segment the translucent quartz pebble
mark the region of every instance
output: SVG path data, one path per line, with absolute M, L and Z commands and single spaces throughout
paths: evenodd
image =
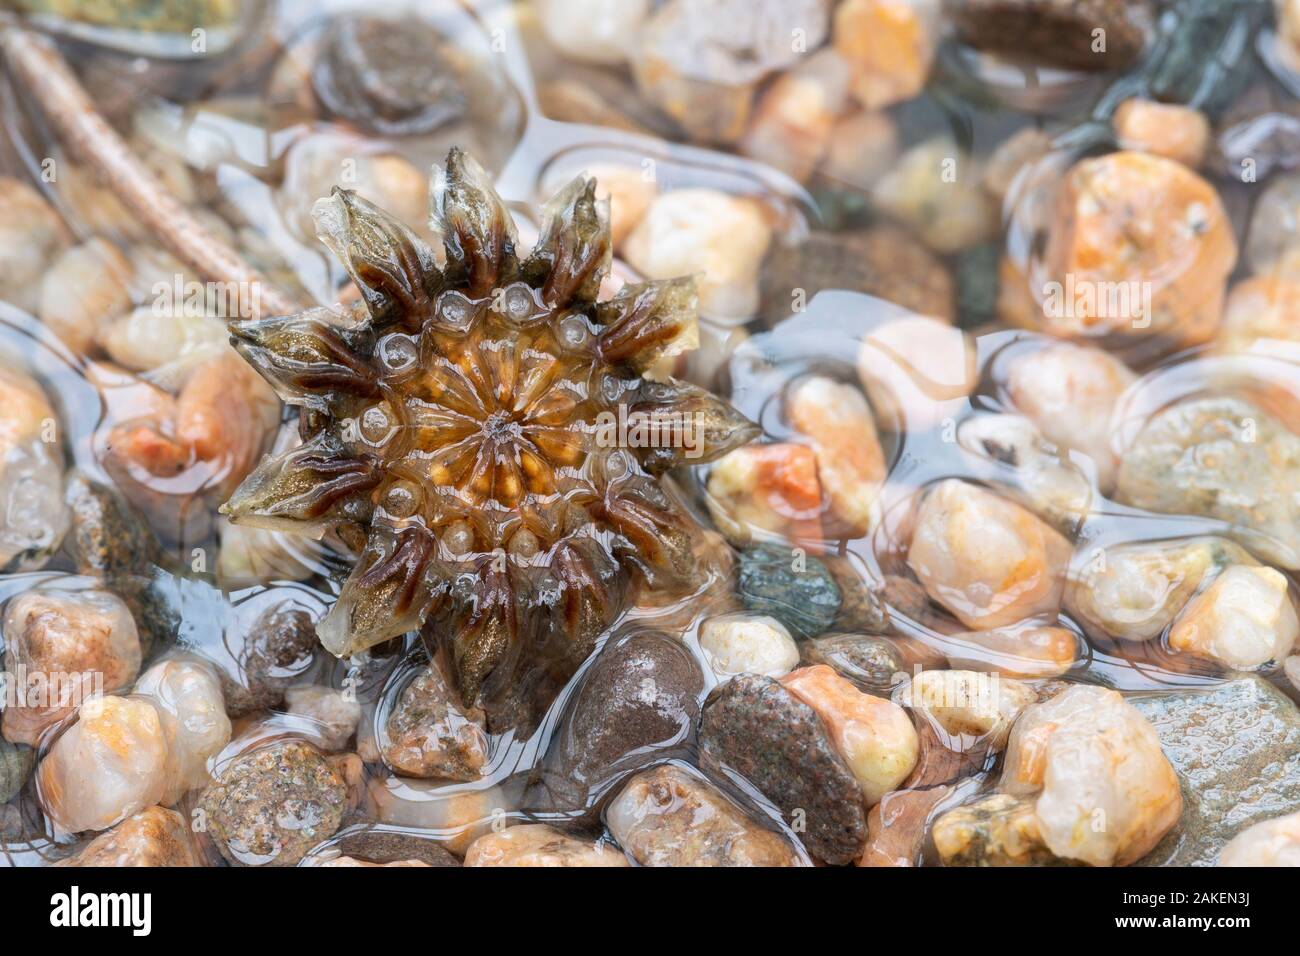
M 1065 538 L 1024 508 L 970 483 L 949 478 L 932 488 L 921 503 L 907 561 L 932 598 L 950 611 L 968 627 L 981 630 L 1002 627 L 1039 614 L 1053 614 L 1058 610 L 1071 548 Z
M 1099 488 L 1106 494 L 1113 487 L 1118 464 L 1111 442 L 1111 414 L 1119 397 L 1137 378 L 1124 363 L 1101 349 L 1090 346 L 1058 343 L 1015 359 L 1009 365 L 1006 388 L 1017 409 L 1034 421 L 1045 438 L 1062 448 L 1077 449 L 1092 460 Z
M 1053 698 L 1027 708 L 1013 727 L 1006 753 L 1000 789 L 1011 796 L 1035 796 L 1034 811 L 1044 842 L 1057 857 L 1082 861 L 1095 866 L 1128 865 L 1146 855 L 1177 822 L 1183 807 L 1178 777 L 1163 752 L 1153 726 L 1117 692 L 1091 685 L 1074 685 Z
M 1190 539 L 1127 544 L 1080 555 L 1071 570 L 1065 597 L 1066 610 L 1091 633 L 1127 640 L 1141 641 L 1159 637 L 1203 584 L 1231 564 L 1250 563 L 1248 552 L 1231 542 L 1213 536 Z
M 158 711 L 147 701 L 111 696 L 91 700 L 81 707 L 77 721 L 61 735 L 38 766 L 36 780 L 42 810 L 61 831 L 103 830 L 149 806 L 160 803 L 167 788 L 167 740 Z
M 231 739 L 231 723 L 225 712 L 220 683 L 210 665 L 197 661 L 177 659 L 158 662 L 145 672 L 137 683 L 134 696 L 149 701 L 157 710 L 167 742 L 166 774 L 167 786 L 161 803 L 171 805 L 189 790 L 205 785 L 209 780 L 208 763 Z
M 190 867 L 199 866 L 185 818 L 179 813 L 156 805 L 134 814 L 94 839 L 75 856 L 53 865 L 66 867 Z
M 626 241 L 623 252 L 628 263 L 649 279 L 663 279 L 696 273 L 700 314 L 720 322 L 737 323 L 753 317 L 759 304 L 758 270 L 773 234 L 759 203 L 712 189 L 692 188 L 669 191 L 657 197 Z
M 908 688 L 900 689 L 899 695 L 902 700 L 934 721 L 953 739 L 968 738 L 987 739 L 994 750 L 1002 747 L 1013 724 L 1025 707 L 1037 702 L 1038 696 L 1032 687 L 1024 682 L 974 671 L 954 670 L 931 670 L 917 674 Z
M 1169 646 L 1175 650 L 1209 658 L 1234 669 L 1245 670 L 1282 661 L 1292 648 L 1300 631 L 1300 626 L 1286 577 L 1274 569 L 1260 566 L 1233 566 L 1226 569 L 1186 606 L 1169 633 Z
M 753 673 L 776 677 L 786 674 L 799 664 L 799 650 L 786 628 L 777 620 L 769 616 L 738 613 L 711 618 L 702 624 L 699 633 L 699 644 L 715 674 L 725 676 L 740 673 Z

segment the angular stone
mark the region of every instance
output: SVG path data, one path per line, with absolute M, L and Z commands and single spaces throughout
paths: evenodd
M 857 779 L 832 743 L 827 730 L 816 712 L 773 679 L 743 674 L 718 687 L 706 701 L 700 731 L 700 766 L 719 780 L 729 780 L 728 770 L 745 780 L 772 802 L 790 824 L 803 823 L 801 838 L 811 853 L 831 865 L 845 865 L 860 855 L 867 837 L 866 811 Z
M 1300 804 L 1300 712 L 1292 701 L 1263 679 L 1251 676 L 1229 681 L 1215 688 L 1130 696 L 1129 701 L 1155 728 L 1162 747 L 1182 781 L 1184 808 L 1180 823 L 1141 861 L 1141 865 L 1214 865 L 1224 844 L 1248 826 L 1294 811 Z
M 455 699 L 436 664 L 430 664 L 404 687 L 387 721 L 388 742 L 383 750 L 384 760 L 398 773 L 404 776 L 458 780 L 478 779 L 487 760 L 489 745 L 481 710 L 466 712 Z

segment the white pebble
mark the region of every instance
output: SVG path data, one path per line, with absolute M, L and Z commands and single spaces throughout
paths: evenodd
M 1219 865 L 1226 867 L 1300 867 L 1300 812 L 1255 824 L 1237 834 L 1221 851 Z
M 70 833 L 109 828 L 127 817 L 161 801 L 167 786 L 167 743 L 158 711 L 147 701 L 111 696 L 90 700 L 80 710 L 77 722 L 59 737 L 36 770 L 37 791 L 43 811 L 60 830 Z
M 747 320 L 755 313 L 759 301 L 758 270 L 771 240 L 771 230 L 757 202 L 710 189 L 691 188 L 670 191 L 657 197 L 625 243 L 623 252 L 627 262 L 649 279 L 664 279 L 697 273 L 700 312 L 705 317 L 732 322 Z
M 158 662 L 143 674 L 136 686 L 134 696 L 151 702 L 158 712 L 167 744 L 166 773 L 167 785 L 160 803 L 171 806 L 187 792 L 209 783 L 208 761 L 225 747 L 231 737 L 231 723 L 225 712 L 220 683 L 208 665 L 198 661 L 176 659 Z
M 787 629 L 776 619 L 766 616 L 737 613 L 711 618 L 700 626 L 699 643 L 711 668 L 720 677 L 749 672 L 777 678 L 789 672 L 799 664 L 799 651 Z
M 1300 632 L 1300 622 L 1289 594 L 1286 577 L 1270 567 L 1235 565 L 1226 569 L 1199 595 L 1188 604 L 1175 622 L 1169 634 L 1169 645 L 1175 650 L 1214 660 L 1231 668 L 1250 669 L 1283 659 L 1293 647 Z
M 130 285 L 133 273 L 130 263 L 114 245 L 101 238 L 96 238 L 69 250 L 59 257 L 45 274 L 41 283 L 39 314 L 42 321 L 77 354 L 84 355 L 90 352 L 101 329 L 110 321 L 128 310 L 131 306 Z
M 580 61 L 607 64 L 619 64 L 628 57 L 630 44 L 636 36 L 649 11 L 649 0 L 538 0 L 535 5 L 540 23 L 548 39 L 565 56 Z
M 1045 845 L 1058 857 L 1077 860 L 1096 866 L 1127 865 L 1144 857 L 1177 822 L 1183 808 L 1178 776 L 1165 756 L 1153 726 L 1116 691 L 1090 685 L 1074 685 L 1053 698 L 1027 708 L 1011 730 L 1000 790 L 1014 796 L 1036 795 L 1034 810 Z

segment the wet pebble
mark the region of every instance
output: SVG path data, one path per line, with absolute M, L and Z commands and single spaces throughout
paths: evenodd
M 1145 0 L 1070 0 L 961 0 L 948 6 L 958 37 L 978 49 L 1015 57 L 1025 56 L 1057 66 L 1089 71 L 1116 71 L 1132 65 L 1142 53 L 1152 21 L 1152 6 Z M 1096 30 L 1105 41 L 1098 50 Z
M 258 710 L 276 708 L 283 702 L 286 689 L 311 665 L 318 644 L 312 617 L 304 610 L 285 604 L 270 606 L 252 623 L 243 639 L 233 647 L 231 661 L 219 661 L 222 690 L 230 717 L 244 716 Z
M 471 780 L 480 776 L 488 758 L 489 744 L 481 711 L 463 709 L 435 663 L 428 664 L 404 687 L 386 723 L 386 742 L 382 751 L 385 762 L 399 774 L 414 777 Z
M 737 613 L 710 618 L 701 625 L 699 633 L 700 647 L 714 673 L 721 677 L 742 673 L 779 677 L 793 669 L 799 663 L 799 649 L 785 627 L 773 617 Z
M 843 111 L 848 92 L 850 69 L 845 60 L 831 50 L 821 50 L 782 75 L 758 97 L 747 131 L 739 145 L 741 152 L 781 170 L 797 180 L 806 181 L 817 167 L 826 151 L 837 118 Z
M 3 715 L 3 734 L 9 741 L 36 745 L 44 730 L 71 713 L 95 693 L 113 693 L 128 687 L 137 676 L 142 660 L 140 640 L 130 611 L 120 598 L 104 590 L 62 590 L 52 587 L 32 588 L 12 599 L 5 608 L 3 627 L 5 669 L 25 695 L 6 706 Z
M 419 831 L 411 831 L 379 824 L 361 824 L 346 827 L 331 841 L 332 845 L 348 857 L 369 863 L 386 864 L 401 862 L 418 861 L 432 867 L 453 867 L 461 865 L 460 861 L 432 837 Z
M 1212 337 L 1220 319 L 1227 278 L 1236 263 L 1237 246 L 1227 214 L 1214 186 L 1181 164 L 1159 156 L 1133 151 L 1121 151 L 1077 162 L 1066 175 L 1057 205 L 1058 215 L 1049 228 L 1043 265 L 1053 285 L 1033 291 L 1043 302 L 1032 314 L 1021 314 L 1013 304 L 1004 314 L 1006 320 L 1067 338 L 1112 335 L 1133 346 L 1158 336 L 1163 350 L 1203 342 Z M 1021 283 L 1004 283 L 1004 303 L 1024 288 Z M 1117 297 L 1104 293 L 1104 289 L 1126 289 L 1129 295 Z
M 934 600 L 945 607 L 969 628 L 985 630 L 1004 626 L 1038 614 L 1056 614 L 1065 583 L 1065 572 L 1072 550 L 1067 540 L 1029 511 L 978 486 L 951 478 L 931 488 L 921 503 L 907 557 L 908 564 Z
M 623 245 L 623 254 L 628 263 L 648 279 L 664 279 L 696 274 L 700 315 L 731 324 L 751 318 L 759 305 L 758 273 L 773 233 L 757 201 L 705 188 L 687 188 L 661 193 L 650 205 Z
M 722 3 L 697 0 L 672 0 L 657 7 L 645 24 L 632 50 L 632 69 L 642 95 L 679 123 L 694 141 L 734 144 L 743 134 L 752 108 L 755 85 L 767 74 L 795 63 L 801 50 L 811 50 L 821 45 L 829 26 L 829 4 L 824 0 L 726 0 Z M 791 41 L 796 35 L 803 41 L 799 45 Z
M 536 5 L 539 23 L 551 43 L 566 56 L 579 61 L 606 64 L 619 64 L 627 59 L 631 42 L 641 28 L 651 6 L 649 0 L 570 0 L 538 0 Z
M 1000 227 L 997 205 L 981 186 L 982 170 L 948 137 L 938 137 L 913 146 L 900 157 L 896 165 L 879 180 L 872 189 L 872 201 L 878 209 L 908 228 L 936 252 L 948 255 L 995 238 Z
M 1006 385 L 1009 396 L 1017 409 L 1033 421 L 1045 438 L 1062 448 L 1077 449 L 1092 460 L 1099 488 L 1106 494 L 1112 489 L 1119 463 L 1111 443 L 1113 410 L 1120 397 L 1136 380 L 1136 376 L 1123 362 L 1101 349 L 1090 346 L 1065 343 L 1056 343 L 1018 357 L 1008 364 Z
M 601 842 L 573 837 L 544 824 L 522 824 L 481 836 L 468 847 L 463 864 L 468 867 L 532 867 L 555 868 L 626 867 L 630 865 L 625 855 L 616 848 Z
M 862 798 L 868 806 L 878 803 L 885 793 L 895 789 L 908 777 L 916 765 L 919 753 L 918 736 L 906 711 L 895 703 L 863 692 L 824 664 L 797 669 L 780 680 L 783 686 L 814 710 L 822 720 L 837 749 L 858 781 Z
M 131 307 L 130 286 L 133 273 L 129 260 L 111 243 L 99 237 L 64 252 L 49 268 L 41 282 L 39 313 L 41 319 L 75 354 L 84 355 L 92 351 L 97 338 L 108 323 L 127 311 Z
M 819 179 L 836 189 L 841 201 L 848 199 L 856 209 L 860 202 L 860 193 L 867 191 L 884 172 L 896 161 L 898 153 L 898 131 L 890 113 L 883 111 L 860 110 L 843 116 L 832 127 L 819 172 Z M 839 187 L 845 187 L 846 191 L 840 194 Z
M 1016 719 L 1026 707 L 1038 701 L 1038 693 L 1028 683 L 970 670 L 925 670 L 915 675 L 909 686 L 900 689 L 899 696 L 906 704 L 938 725 L 954 750 L 968 750 L 977 741 L 994 750 L 1001 750 Z
M 829 233 L 814 230 L 794 246 L 774 244 L 769 251 L 761 273 L 762 291 L 762 319 L 772 325 L 795 314 L 798 308 L 824 289 L 841 289 L 860 292 L 890 301 L 918 313 L 949 321 L 954 317 L 953 282 L 942 262 L 903 229 L 883 224 L 866 230 Z
M 185 820 L 180 813 L 158 806 L 153 806 L 134 814 L 95 838 L 74 856 L 53 865 L 64 867 L 194 867 L 199 865 Z
M 1269 182 L 1255 203 L 1245 243 L 1246 261 L 1256 275 L 1277 275 L 1300 278 L 1300 172 L 1293 172 L 1276 178 Z
M 0 570 L 41 567 L 59 545 L 68 526 L 68 516 L 63 501 L 63 457 L 59 421 L 43 389 L 33 378 L 4 361 L 4 355 L 0 353 Z
M 1151 723 L 1117 692 L 1096 686 L 1074 685 L 1054 697 L 1027 707 L 1011 731 L 999 790 L 1013 796 L 1034 797 L 1034 813 L 1045 845 L 1058 857 L 1099 866 L 1126 866 L 1144 857 L 1179 820 L 1183 807 L 1178 775 L 1161 749 L 1161 741 Z
M 466 56 L 423 18 L 409 15 L 397 18 L 342 13 L 328 20 L 311 73 L 311 86 L 317 98 L 330 114 L 382 136 L 422 135 L 462 118 L 469 105 L 462 77 L 467 70 Z
M 158 567 L 164 560 L 161 549 L 144 516 L 112 488 L 94 481 L 78 469 L 68 474 L 65 497 L 71 516 L 71 528 L 67 543 L 79 573 L 102 579 L 107 587 L 126 603 L 136 624 L 143 653 L 146 657 L 155 649 L 170 644 L 177 634 L 180 623 L 179 614 L 166 596 L 160 577 L 167 574 Z
M 800 823 L 800 837 L 813 855 L 834 866 L 849 863 L 860 854 L 866 839 L 866 811 L 856 776 L 836 749 L 818 713 L 775 680 L 753 675 L 740 675 L 717 688 L 705 703 L 700 731 L 700 766 L 719 780 L 728 780 L 728 769 L 751 784 L 779 809 L 788 824 Z
M 298 862 L 314 845 L 332 835 L 340 826 L 348 803 L 348 783 L 333 763 L 308 743 L 286 739 L 257 749 L 234 759 L 204 793 L 199 805 L 206 818 L 206 831 L 222 854 L 231 864 L 251 866 L 291 866 Z
M 1222 323 L 1214 343 L 1214 352 L 1223 355 L 1246 355 L 1273 348 L 1272 343 L 1288 343 L 1300 341 L 1300 274 L 1292 275 L 1284 262 L 1276 266 L 1281 274 L 1253 276 L 1237 282 L 1229 292 Z M 1284 403 L 1288 397 L 1282 394 L 1285 388 L 1274 388 L 1264 384 L 1261 389 L 1267 394 L 1277 395 Z
M 932 833 L 937 853 L 945 866 L 1043 866 L 1058 865 L 1058 860 L 1044 842 L 1032 799 L 996 793 L 944 813 L 934 821 Z
M 23 787 L 30 776 L 34 765 L 35 750 L 25 745 L 13 743 L 0 737 L 0 805 L 6 804 L 16 796 Z
M 946 418 L 956 416 L 951 403 L 960 403 L 974 389 L 977 378 L 975 345 L 970 336 L 946 322 L 920 315 L 892 319 L 875 326 L 863 337 L 857 358 L 857 370 L 881 430 L 923 431 L 941 423 Z
M 829 634 L 801 642 L 799 648 L 802 661 L 810 665 L 827 665 L 863 691 L 883 696 L 889 693 L 908 666 L 901 651 L 889 638 L 871 635 L 849 634 Z
M 285 172 L 279 200 L 287 218 L 302 240 L 311 240 L 317 235 L 312 213 L 315 202 L 336 186 L 356 190 L 358 194 L 386 211 L 411 228 L 422 229 L 428 221 L 428 179 L 419 168 L 399 154 L 384 151 L 382 146 L 350 134 L 328 131 L 307 136 L 294 143 L 285 158 Z
M 1247 399 L 1228 396 L 1192 397 L 1173 403 L 1151 417 L 1123 453 L 1116 493 L 1118 501 L 1156 512 L 1199 515 L 1221 519 L 1258 534 L 1249 542 L 1262 557 L 1285 568 L 1300 568 L 1300 505 L 1292 496 L 1276 494 L 1276 489 L 1292 486 L 1300 473 L 1300 438 L 1278 419 Z
M 602 794 L 618 779 L 654 760 L 669 756 L 688 742 L 697 720 L 704 681 L 699 665 L 683 643 L 659 631 L 638 631 L 609 643 L 596 657 L 575 694 L 560 731 L 547 758 L 547 775 L 555 780 L 553 788 L 563 803 L 585 807 L 590 799 Z
M 1249 826 L 1275 817 L 1280 810 L 1300 805 L 1300 769 L 1294 756 L 1300 751 L 1300 714 L 1294 702 L 1263 679 L 1253 676 L 1234 679 L 1210 688 L 1188 688 L 1162 693 L 1135 695 L 1128 702 L 1153 725 L 1166 755 L 1183 781 L 1184 811 L 1180 825 L 1143 861 L 1143 865 L 1212 865 L 1227 842 Z
M 945 645 L 949 664 L 955 668 L 994 671 L 1011 678 L 1047 678 L 1060 676 L 1072 668 L 1079 659 L 1081 651 L 1079 636 L 1067 628 L 1054 626 L 1041 626 L 1030 623 L 990 630 L 964 632 L 953 635 Z
M 93 698 L 80 707 L 77 721 L 57 739 L 37 767 L 36 778 L 40 804 L 53 825 L 67 833 L 107 829 L 129 816 L 160 802 L 167 787 L 167 739 L 157 710 L 147 701 L 111 696 Z
M 744 446 L 729 453 L 717 461 L 709 471 L 707 505 L 720 532 L 734 545 L 743 547 L 751 542 L 755 531 L 771 532 L 791 538 L 817 539 L 823 535 L 821 522 L 822 490 L 818 477 L 816 453 L 806 445 L 787 442 Z
M 791 425 L 811 442 L 816 458 L 819 483 L 829 499 L 832 512 L 855 536 L 863 535 L 871 526 L 875 499 L 886 477 L 887 467 L 870 408 L 859 388 L 822 376 L 811 376 L 796 383 L 786 398 L 786 416 Z
M 1300 812 L 1255 824 L 1238 834 L 1222 849 L 1218 865 L 1228 867 L 1300 867 Z
M 741 599 L 750 611 L 771 616 L 779 621 L 797 638 L 813 637 L 828 630 L 836 620 L 841 608 L 841 592 L 833 576 L 821 561 L 805 554 L 771 545 L 763 545 L 745 550 L 740 555 L 738 588 Z
M 204 662 L 182 658 L 159 661 L 143 673 L 135 687 L 133 697 L 151 702 L 158 714 L 166 742 L 166 787 L 160 802 L 169 806 L 175 804 L 184 794 L 209 782 L 208 764 L 231 740 L 231 723 L 224 710 L 220 684 L 213 669 Z
M 344 750 L 355 734 L 361 718 L 361 706 L 348 692 L 325 686 L 308 684 L 289 688 L 285 693 L 285 706 L 289 714 L 308 718 L 316 724 L 314 728 L 324 749 L 331 752 Z
M 1246 670 L 1280 664 L 1291 650 L 1300 634 L 1300 625 L 1286 577 L 1272 568 L 1235 565 L 1224 570 L 1184 608 L 1169 633 L 1169 646 L 1174 650 L 1213 660 L 1231 669 Z
M 97 331 L 96 340 L 113 360 L 124 368 L 136 371 L 166 370 L 169 382 L 183 380 L 182 369 L 186 363 L 194 363 L 213 356 L 227 344 L 229 334 L 220 318 L 205 314 L 190 314 L 184 309 L 160 310 L 145 304 L 109 321 Z
M 1194 108 L 1133 97 L 1120 104 L 1113 117 L 1115 133 L 1121 148 L 1141 151 L 1171 159 L 1193 169 L 1200 165 L 1206 153 L 1210 136 L 1210 126 L 1205 116 Z
M 1231 542 L 1211 536 L 1187 540 L 1146 542 L 1122 545 L 1092 553 L 1072 568 L 1065 598 L 1066 610 L 1091 633 L 1131 641 L 1146 641 L 1160 636 L 1183 609 L 1194 594 L 1230 564 L 1249 562 L 1247 552 Z
M 58 215 L 42 196 L 25 183 L 10 177 L 0 177 L 0 295 L 1 299 L 33 313 L 38 307 L 41 274 L 49 263 L 55 260 L 67 241 L 67 231 Z
M 963 421 L 956 432 L 959 447 L 979 459 L 984 459 L 992 469 L 991 478 L 1006 489 L 1009 495 L 1057 529 L 1070 534 L 1089 513 L 1093 497 L 1091 482 L 1063 451 L 1044 438 L 1030 419 L 1015 414 L 977 414 Z
M 608 808 L 605 819 L 612 835 L 639 865 L 653 867 L 680 867 L 793 866 L 801 863 L 792 846 L 780 834 L 760 825 L 714 787 L 697 776 L 671 764 L 664 764 L 634 776 Z
M 856 99 L 867 109 L 879 109 L 916 96 L 924 86 L 929 74 L 940 32 L 940 3 L 936 0 L 846 0 L 835 11 L 833 43 L 835 51 L 852 67 L 852 91 Z

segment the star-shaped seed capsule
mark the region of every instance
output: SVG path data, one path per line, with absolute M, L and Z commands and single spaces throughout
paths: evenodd
M 579 177 L 550 200 L 534 251 L 520 259 L 511 217 L 478 163 L 454 149 L 431 185 L 432 228 L 445 240 L 446 265 L 439 269 L 433 251 L 404 225 L 350 191 L 337 189 L 314 209 L 319 236 L 347 268 L 363 297 L 350 316 L 328 309 L 231 324 L 235 347 L 300 413 L 301 447 L 262 461 L 223 509 L 233 522 L 317 534 L 333 528 L 357 544 L 361 556 L 317 633 L 327 648 L 340 657 L 419 628 L 434 651 L 443 650 L 465 703 L 484 707 L 492 731 L 529 727 L 641 588 L 681 591 L 690 585 L 697 524 L 659 479 L 672 466 L 707 462 L 755 438 L 759 428 L 706 390 L 669 378 L 651 380 L 652 365 L 697 344 L 696 295 L 691 278 L 627 285 L 607 302 L 596 297 L 612 259 L 607 205 L 595 198 L 595 181 Z

